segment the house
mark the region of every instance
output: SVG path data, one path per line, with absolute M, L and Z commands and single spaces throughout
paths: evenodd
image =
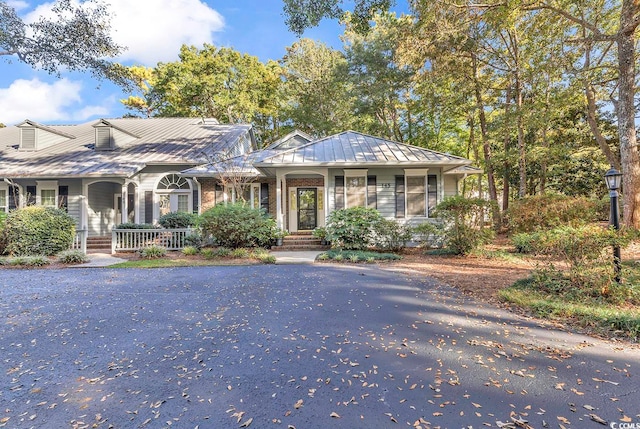
M 220 125 L 216 120 L 192 118 L 162 118 L 140 119 L 129 118 L 92 121 L 80 125 L 46 126 L 27 120 L 15 126 L 0 129 L 0 211 L 6 211 L 19 206 L 31 204 L 64 208 L 77 222 L 78 229 L 87 231 L 89 236 L 109 235 L 114 225 L 127 222 L 142 223 L 155 223 L 161 215 L 173 211 L 200 212 L 201 187 L 196 178 L 188 179 L 181 176 L 181 171 L 209 161 L 217 156 L 235 156 L 256 150 L 256 145 L 250 125 Z
M 77 220 L 78 228 L 93 236 L 108 235 L 114 226 L 121 223 L 155 223 L 162 214 L 174 211 L 201 212 L 213 205 L 242 198 L 254 207 L 262 207 L 276 219 L 278 226 L 291 232 L 307 231 L 324 225 L 331 210 L 356 206 L 374 207 L 385 217 L 407 223 L 418 223 L 429 219 L 434 206 L 445 197 L 457 194 L 459 181 L 468 175 L 482 173 L 467 159 L 351 131 L 317 139 L 299 131 L 293 132 L 261 150 L 257 150 L 251 127 L 247 125 L 222 125 L 211 119 L 183 118 L 128 118 L 91 121 L 80 125 L 46 126 L 27 120 L 15 126 L 0 130 L 0 212 L 27 204 L 63 207 Z

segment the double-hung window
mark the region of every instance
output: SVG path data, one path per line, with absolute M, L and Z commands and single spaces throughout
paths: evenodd
M 359 170 L 344 170 L 345 195 L 346 205 L 347 208 L 356 207 L 367 207 L 367 170 L 363 169 Z
M 428 217 L 437 204 L 437 175 L 428 175 L 426 169 L 405 169 L 405 176 L 396 176 L 396 217 L 404 217 L 406 212 L 406 217 Z
M 0 212 L 7 212 L 8 210 L 8 200 L 7 193 L 8 195 L 7 189 L 0 189 Z

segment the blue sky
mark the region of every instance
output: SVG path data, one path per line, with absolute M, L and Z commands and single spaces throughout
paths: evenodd
M 127 65 L 140 64 L 153 67 L 159 62 L 176 61 L 180 45 L 187 44 L 201 47 L 205 43 L 231 47 L 258 57 L 263 61 L 281 58 L 297 37 L 286 29 L 281 0 L 106 0 L 112 11 L 112 25 L 116 42 L 129 48 L 117 61 Z M 10 57 L 0 57 L 0 122 L 6 125 L 13 125 L 28 119 L 47 124 L 77 123 L 99 118 L 121 117 L 126 112 L 119 100 L 127 96 L 107 81 L 100 82 L 92 79 L 88 73 L 75 73 L 63 72 L 60 78 L 35 70 L 15 60 L 7 62 Z M 324 20 L 319 27 L 309 30 L 302 36 L 319 40 L 335 48 L 341 48 L 340 36 L 342 28 L 337 21 Z M 7 0 L 27 22 L 48 11 L 52 3 L 41 1 Z M 406 5 L 406 1 L 402 0 L 397 3 Z

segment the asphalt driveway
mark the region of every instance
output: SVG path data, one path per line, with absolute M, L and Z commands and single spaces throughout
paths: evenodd
M 131 269 L 0 270 L 0 427 L 13 428 L 270 428 L 385 428 L 389 427 L 494 428 L 518 420 L 520 426 L 564 428 L 613 427 L 619 429 L 640 427 L 640 352 L 635 348 L 556 330 L 486 304 L 474 302 L 436 281 L 370 266 L 292 265 L 288 266 L 206 267 L 141 270 Z

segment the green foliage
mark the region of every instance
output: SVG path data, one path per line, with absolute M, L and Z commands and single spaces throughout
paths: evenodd
M 245 259 L 250 257 L 251 253 L 248 249 L 244 248 L 234 248 L 231 252 L 230 256 L 235 259 Z
M 266 250 L 265 249 L 257 248 L 258 249 L 254 249 L 251 253 L 251 257 L 258 260 L 263 263 L 266 264 L 275 264 L 276 262 L 276 258 Z
M 208 259 L 219 258 L 223 258 L 231 256 L 232 250 L 228 248 L 224 247 L 219 247 L 215 248 L 206 248 L 201 251 L 201 253 L 204 257 Z
M 312 231 L 312 235 L 316 238 L 323 240 L 326 240 L 327 235 L 327 231 L 325 227 L 317 227 Z
M 43 255 L 50 256 L 70 248 L 75 238 L 75 220 L 64 211 L 48 207 L 31 206 L 9 212 L 7 217 L 5 227 L 7 242 L 6 251 L 11 254 L 19 256 L 30 255 Z
M 81 251 L 77 250 L 69 250 L 58 253 L 57 257 L 59 262 L 65 264 L 77 264 L 89 262 L 89 257 Z
M 342 250 L 332 249 L 318 255 L 317 259 L 323 261 L 332 260 L 338 262 L 346 260 L 353 262 L 365 262 L 370 263 L 374 261 L 381 261 L 400 260 L 402 256 L 392 253 L 381 253 L 369 251 L 357 250 Z
M 275 220 L 270 217 L 261 209 L 253 209 L 242 204 L 219 204 L 201 214 L 201 226 L 203 233 L 212 237 L 218 245 L 232 248 L 253 247 L 267 247 L 276 239 L 278 231 Z
M 521 233 L 515 234 L 511 237 L 511 241 L 515 248 L 518 253 L 522 253 L 527 254 L 533 253 L 535 248 L 535 244 L 540 238 L 540 234 L 535 232 L 533 233 Z
M 383 250 L 396 252 L 406 247 L 406 243 L 412 238 L 412 229 L 409 227 L 394 220 L 390 220 L 382 218 L 374 224 L 374 237 L 375 247 Z
M 50 260 L 46 256 L 39 255 L 35 256 L 20 256 L 10 259 L 10 265 L 15 266 L 38 267 L 42 267 L 50 264 Z
M 549 229 L 564 225 L 580 226 L 598 219 L 596 201 L 585 197 L 569 197 L 558 194 L 542 194 L 521 199 L 513 202 L 507 214 L 509 230 L 516 232 L 528 232 Z
M 139 252 L 141 257 L 145 259 L 155 259 L 160 258 L 166 256 L 167 252 L 166 248 L 156 245 L 152 245 L 147 247 L 141 248 Z
M 123 223 L 116 226 L 116 229 L 158 229 L 158 227 L 154 225 L 150 224 L 142 223 L 144 224 L 128 223 Z
M 442 223 L 423 222 L 423 223 L 413 227 L 411 231 L 414 239 L 418 242 L 421 247 L 430 248 L 441 248 L 444 244 L 444 231 Z
M 187 246 L 192 246 L 198 249 L 202 249 L 204 247 L 214 245 L 212 237 L 205 237 L 200 230 L 194 230 L 190 235 L 185 236 L 184 243 Z
M 460 196 L 455 196 L 447 198 L 437 206 L 434 213 L 436 217 L 442 219 L 445 233 L 445 245 L 451 253 L 465 255 L 482 245 L 490 241 L 494 235 L 493 231 L 487 226 L 491 211 L 491 203 L 485 200 L 478 198 L 467 198 Z
M 602 297 L 606 299 L 614 299 L 620 294 L 612 294 L 613 280 L 614 276 L 612 256 L 611 248 L 615 246 L 623 248 L 627 246 L 633 238 L 633 233 L 625 231 L 617 231 L 611 228 L 605 229 L 598 226 L 590 226 L 572 227 L 567 226 L 535 233 L 535 240 L 531 240 L 529 244 L 534 253 L 547 257 L 534 272 L 534 280 L 540 289 L 559 295 L 575 294 Z M 567 270 L 558 267 L 558 260 L 566 264 Z
M 158 223 L 163 227 L 169 229 L 176 229 L 187 228 L 196 224 L 197 216 L 191 213 L 183 212 L 172 212 L 166 214 L 162 216 L 158 219 Z
M 196 255 L 199 253 L 199 249 L 197 247 L 193 246 L 186 246 L 182 249 L 182 253 L 187 256 L 191 256 Z
M 327 240 L 331 242 L 334 247 L 345 249 L 361 250 L 369 247 L 375 245 L 375 234 L 377 226 L 383 219 L 378 211 L 372 208 L 356 207 L 338 210 L 335 210 L 329 214 L 326 227 L 327 236 Z
M 6 237 L 6 229 L 5 231 L 7 214 L 3 211 L 1 212 L 0 213 L 0 255 L 5 253 L 6 245 L 7 244 Z
M 51 74 L 57 75 L 64 70 L 80 71 L 87 70 L 100 79 L 107 78 L 124 85 L 124 70 L 105 59 L 115 57 L 125 49 L 113 42 L 111 35 L 110 16 L 106 5 L 99 2 L 89 2 L 81 4 L 68 0 L 58 0 L 53 5 L 51 13 L 26 22 L 21 19 L 9 2 L 0 1 L 0 55 L 8 55 L 35 68 L 41 69 Z

